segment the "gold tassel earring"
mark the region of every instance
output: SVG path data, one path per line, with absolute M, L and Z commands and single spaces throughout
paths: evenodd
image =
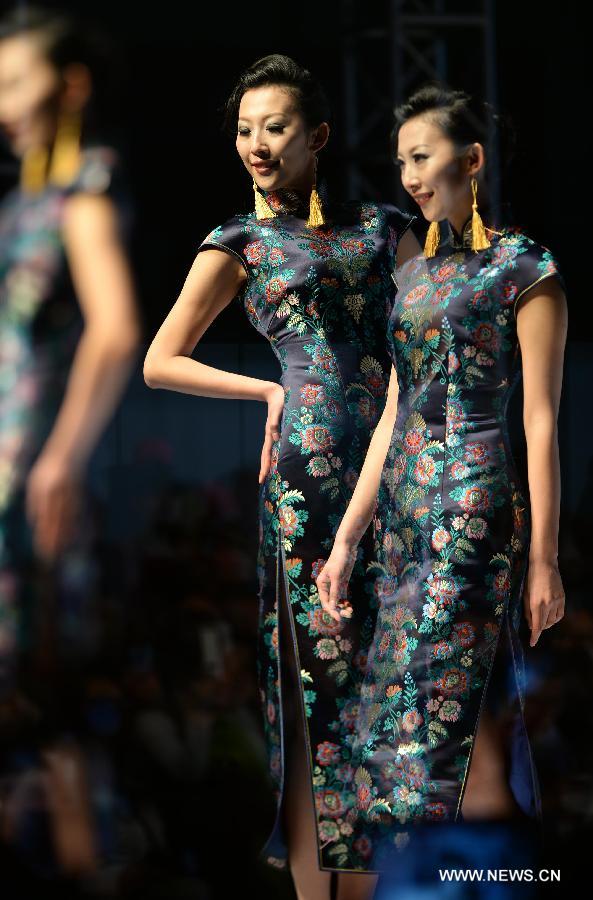
M 315 228 L 325 224 L 325 222 L 321 200 L 316 188 L 317 184 L 317 157 L 315 157 L 315 169 L 314 182 L 310 197 L 309 210 L 309 216 L 306 224 L 308 228 Z
M 49 152 L 46 146 L 41 145 L 29 148 L 25 153 L 22 159 L 20 173 L 20 184 L 21 190 L 26 193 L 31 194 L 39 193 L 45 186 L 47 178 L 47 172 L 49 156 Z
M 79 113 L 61 114 L 52 152 L 49 174 L 49 181 L 53 184 L 60 186 L 65 186 L 71 183 L 78 173 L 81 164 L 80 149 L 81 119 Z
M 477 208 L 477 182 L 475 177 L 471 178 L 471 186 L 473 194 L 473 202 L 472 206 L 473 210 L 472 221 L 472 249 L 476 251 L 489 248 L 491 244 L 487 237 L 483 222 Z
M 440 226 L 438 221 L 432 221 L 430 225 L 426 236 L 424 250 L 424 255 L 427 257 L 434 257 L 438 249 L 440 242 Z
M 259 192 L 257 184 L 254 179 L 253 184 L 253 188 L 255 196 L 255 212 L 257 220 L 261 219 L 274 218 L 275 214 L 266 201 L 263 195 Z

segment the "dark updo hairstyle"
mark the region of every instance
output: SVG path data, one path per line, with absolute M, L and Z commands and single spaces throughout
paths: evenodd
M 491 104 L 476 98 L 463 91 L 451 89 L 439 83 L 435 82 L 426 84 L 413 93 L 408 100 L 394 109 L 395 123 L 391 137 L 391 145 L 395 155 L 399 130 L 406 121 L 421 115 L 427 115 L 460 150 L 473 143 L 482 143 L 485 151 L 485 164 L 480 177 L 482 199 L 479 204 L 490 213 L 490 183 L 492 174 L 489 170 L 489 146 L 497 146 L 500 174 L 506 172 L 514 154 L 515 134 L 509 119 L 494 110 Z
M 287 88 L 293 95 L 308 128 L 314 128 L 323 122 L 331 122 L 331 109 L 328 99 L 322 87 L 309 71 L 298 64 L 290 57 L 279 54 L 272 54 L 257 60 L 242 73 L 225 105 L 224 120 L 224 128 L 231 134 L 236 133 L 240 101 L 246 91 L 263 86 L 275 86 Z
M 119 49 L 107 35 L 93 23 L 88 23 L 69 13 L 25 5 L 16 7 L 0 18 L 0 42 L 12 38 L 30 36 L 37 40 L 47 60 L 61 73 L 71 64 L 83 64 L 89 69 L 92 82 L 92 92 L 83 112 L 82 143 L 91 143 L 104 137 L 108 126 L 117 127 L 118 122 L 116 113 L 121 112 L 122 87 L 121 76 L 123 65 Z

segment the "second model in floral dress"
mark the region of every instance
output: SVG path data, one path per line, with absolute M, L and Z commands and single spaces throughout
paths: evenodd
M 525 292 L 542 280 L 560 275 L 551 252 L 515 229 L 492 235 L 490 248 L 472 251 L 471 218 L 458 238 L 447 221 L 440 223 L 441 241 L 435 257 L 415 256 L 397 271 L 398 290 L 389 326 L 390 350 L 400 385 L 397 418 L 383 470 L 375 516 L 376 553 L 373 565 L 380 608 L 361 695 L 360 712 L 356 727 L 358 766 L 354 778 L 359 812 L 373 846 L 370 867 L 378 870 L 410 843 L 418 824 L 459 821 L 480 716 L 486 704 L 507 727 L 510 787 L 521 810 L 541 825 L 540 791 L 523 714 L 527 694 L 520 627 L 525 627 L 523 599 L 530 535 L 529 493 L 520 480 L 511 451 L 506 416 L 509 399 L 522 373 L 516 316 L 517 304 Z
M 257 220 L 254 214 L 236 216 L 210 233 L 199 249 L 219 248 L 239 258 L 248 276 L 240 297 L 252 325 L 267 338 L 280 363 L 285 399 L 280 438 L 273 446 L 271 470 L 261 488 L 259 572 L 260 590 L 258 672 L 271 774 L 278 799 L 277 821 L 261 855 L 269 864 L 287 867 L 287 849 L 281 815 L 285 762 L 285 727 L 280 689 L 281 661 L 294 652 L 301 678 L 299 709 L 304 721 L 312 789 L 316 803 L 319 864 L 324 870 L 366 870 L 370 849 L 365 830 L 356 824 L 353 741 L 367 650 L 374 633 L 376 610 L 373 580 L 364 572 L 372 557 L 372 535 L 365 537 L 343 606 L 345 614 L 341 626 L 321 608 L 315 580 L 329 554 L 336 531 L 354 489 L 373 431 L 384 408 L 391 365 L 387 342 L 387 325 L 395 292 L 392 278 L 398 242 L 414 218 L 389 205 L 353 203 L 327 205 L 329 224 L 315 229 L 307 228 L 308 200 L 291 191 L 263 192 L 276 218 Z M 280 595 L 289 597 L 291 647 L 279 645 L 278 606 Z

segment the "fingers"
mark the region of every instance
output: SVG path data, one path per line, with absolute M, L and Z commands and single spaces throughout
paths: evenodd
M 331 615 L 339 622 L 341 617 L 337 609 L 337 606 L 339 598 L 339 584 L 338 579 L 334 577 L 331 581 L 329 595 L 329 610 Z
M 530 615 L 528 619 L 530 628 L 532 632 L 530 640 L 530 646 L 535 646 L 542 632 L 556 624 L 564 617 L 564 599 L 556 601 L 552 607 L 544 604 L 539 605 L 534 611 L 530 611 Z
M 321 606 L 327 612 L 337 621 L 341 622 L 341 616 L 337 608 L 337 590 L 335 586 L 337 582 L 335 578 L 331 576 L 329 572 L 323 570 L 316 580 Z
M 258 477 L 258 483 L 262 483 L 268 474 L 271 466 L 271 453 L 273 444 L 280 439 L 280 431 L 278 423 L 271 425 L 267 422 L 265 436 L 260 459 L 260 469 Z
M 533 647 L 537 644 L 537 642 L 541 634 L 541 629 L 532 629 L 532 631 L 530 639 L 530 646 Z
M 258 482 L 261 484 L 265 478 L 269 470 L 271 459 L 271 436 L 266 433 L 260 459 L 260 469 L 258 478 Z

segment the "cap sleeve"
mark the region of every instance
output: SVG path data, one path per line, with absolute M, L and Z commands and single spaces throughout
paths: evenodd
M 552 276 L 556 276 L 564 289 L 565 282 L 556 260 L 549 249 L 523 236 L 528 243 L 527 249 L 517 259 L 517 270 L 513 273 L 516 291 L 513 303 L 513 311 L 516 318 L 518 302 L 525 293 L 539 283 Z
M 122 174 L 122 163 L 120 155 L 114 148 L 106 146 L 86 148 L 83 152 L 80 167 L 76 175 L 66 187 L 64 193 L 71 194 L 82 192 L 96 194 L 111 194 L 118 197 L 124 186 Z
M 398 269 L 397 262 L 397 249 L 400 241 L 409 229 L 418 237 L 417 229 L 419 220 L 418 216 L 409 214 L 392 205 L 386 204 L 384 206 L 389 232 L 389 245 L 391 253 L 390 257 L 391 273 L 391 279 L 397 291 L 398 287 L 398 281 L 396 275 Z
M 249 230 L 242 217 L 236 216 L 211 231 L 197 248 L 197 252 L 207 249 L 218 249 L 229 254 L 237 259 L 242 265 L 248 277 L 251 277 L 250 267 L 245 252 L 250 240 Z
M 84 193 L 107 196 L 117 207 L 123 236 L 129 237 L 132 228 L 133 206 L 126 178 L 124 174 L 121 156 L 115 148 L 108 146 L 95 146 L 84 149 L 80 167 L 75 177 L 64 189 L 64 196 L 68 197 L 74 194 Z
M 418 217 L 404 212 L 393 205 L 385 204 L 384 208 L 386 212 L 388 224 L 394 235 L 396 245 L 406 232 L 416 221 Z

